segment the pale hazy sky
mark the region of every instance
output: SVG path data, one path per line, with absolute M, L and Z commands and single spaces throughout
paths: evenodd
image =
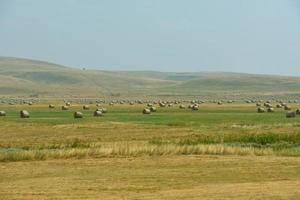
M 300 0 L 0 0 L 0 56 L 7 56 L 22 57 L 49 61 L 75 67 L 80 67 L 119 70 L 147 70 L 170 71 L 225 71 L 280 74 L 300 75 Z

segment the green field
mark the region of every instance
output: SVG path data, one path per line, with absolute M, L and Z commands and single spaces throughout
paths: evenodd
M 7 112 L 7 117 L 0 117 L 0 199 L 190 199 L 264 199 L 268 198 L 279 199 L 298 199 L 300 188 L 300 117 L 286 119 L 284 109 L 275 109 L 275 113 L 256 113 L 256 105 L 239 103 L 219 105 L 206 103 L 200 106 L 199 112 L 188 109 L 179 109 L 178 105 L 168 108 L 158 108 L 158 112 L 143 116 L 142 110 L 146 105 L 102 105 L 109 110 L 103 117 L 96 118 L 92 116 L 96 106 L 90 104 L 90 110 L 84 112 L 81 105 L 72 105 L 69 111 L 60 110 L 61 103 L 56 103 L 56 109 L 49 109 L 47 104 L 39 104 L 31 106 L 17 105 L 2 105 L 0 109 Z M 19 112 L 22 108 L 28 110 L 32 116 L 28 119 L 19 119 Z M 83 111 L 84 119 L 73 119 L 73 111 Z M 300 104 L 291 104 L 295 110 Z

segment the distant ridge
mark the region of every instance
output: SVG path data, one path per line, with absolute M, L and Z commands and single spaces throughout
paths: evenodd
M 0 95 L 11 95 L 16 96 L 25 95 L 52 96 L 60 97 L 64 96 L 93 97 L 117 95 L 122 96 L 180 95 L 204 95 L 208 94 L 223 95 L 223 94 L 242 95 L 256 94 L 259 95 L 272 94 L 276 95 L 289 94 L 295 95 L 300 94 L 300 77 L 261 75 L 223 72 L 185 72 L 181 73 L 177 72 L 134 71 L 122 71 L 84 70 L 72 68 L 52 63 L 28 59 L 8 57 L 0 57 Z

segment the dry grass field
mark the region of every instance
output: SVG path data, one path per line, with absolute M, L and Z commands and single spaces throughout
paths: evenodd
M 300 194 L 300 117 L 286 119 L 284 109 L 275 109 L 275 113 L 257 113 L 255 105 L 240 103 L 219 105 L 206 103 L 200 106 L 199 112 L 188 109 L 179 109 L 177 104 L 170 108 L 158 108 L 157 112 L 144 116 L 141 111 L 146 105 L 104 105 L 109 111 L 102 117 L 93 117 L 94 105 L 90 105 L 90 110 L 83 110 L 81 105 L 72 105 L 69 111 L 61 111 L 60 104 L 56 103 L 56 108 L 49 109 L 48 104 L 26 105 L 3 105 L 0 110 L 5 110 L 8 116 L 0 118 L 0 199 L 297 199 Z M 32 116 L 28 119 L 19 119 L 19 112 L 22 108 L 28 110 Z M 84 119 L 73 119 L 73 111 L 83 111 Z M 300 104 L 290 104 L 295 110 Z

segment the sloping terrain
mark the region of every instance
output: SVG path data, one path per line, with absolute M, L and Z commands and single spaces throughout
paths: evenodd
M 187 95 L 224 94 L 296 94 L 300 93 L 300 77 L 244 74 L 234 73 L 217 73 L 201 72 L 193 73 L 189 72 L 185 73 L 168 72 L 136 71 L 129 72 L 123 71 L 118 72 L 114 71 L 88 70 L 82 70 L 45 62 L 26 59 L 4 57 L 0 57 L 0 95 L 30 95 L 34 94 L 42 96 L 85 96 L 94 97 L 102 95 L 108 96 L 113 95 L 129 96 L 156 95 Z
M 2 58 L 0 60 L 0 93 L 3 95 L 17 95 L 36 94 L 48 96 L 91 96 L 108 95 L 121 94 L 125 95 L 132 94 L 145 94 L 156 88 L 177 84 L 173 81 L 148 78 L 114 72 L 110 72 L 97 70 L 83 70 L 70 68 L 45 62 L 24 59 L 10 58 Z

